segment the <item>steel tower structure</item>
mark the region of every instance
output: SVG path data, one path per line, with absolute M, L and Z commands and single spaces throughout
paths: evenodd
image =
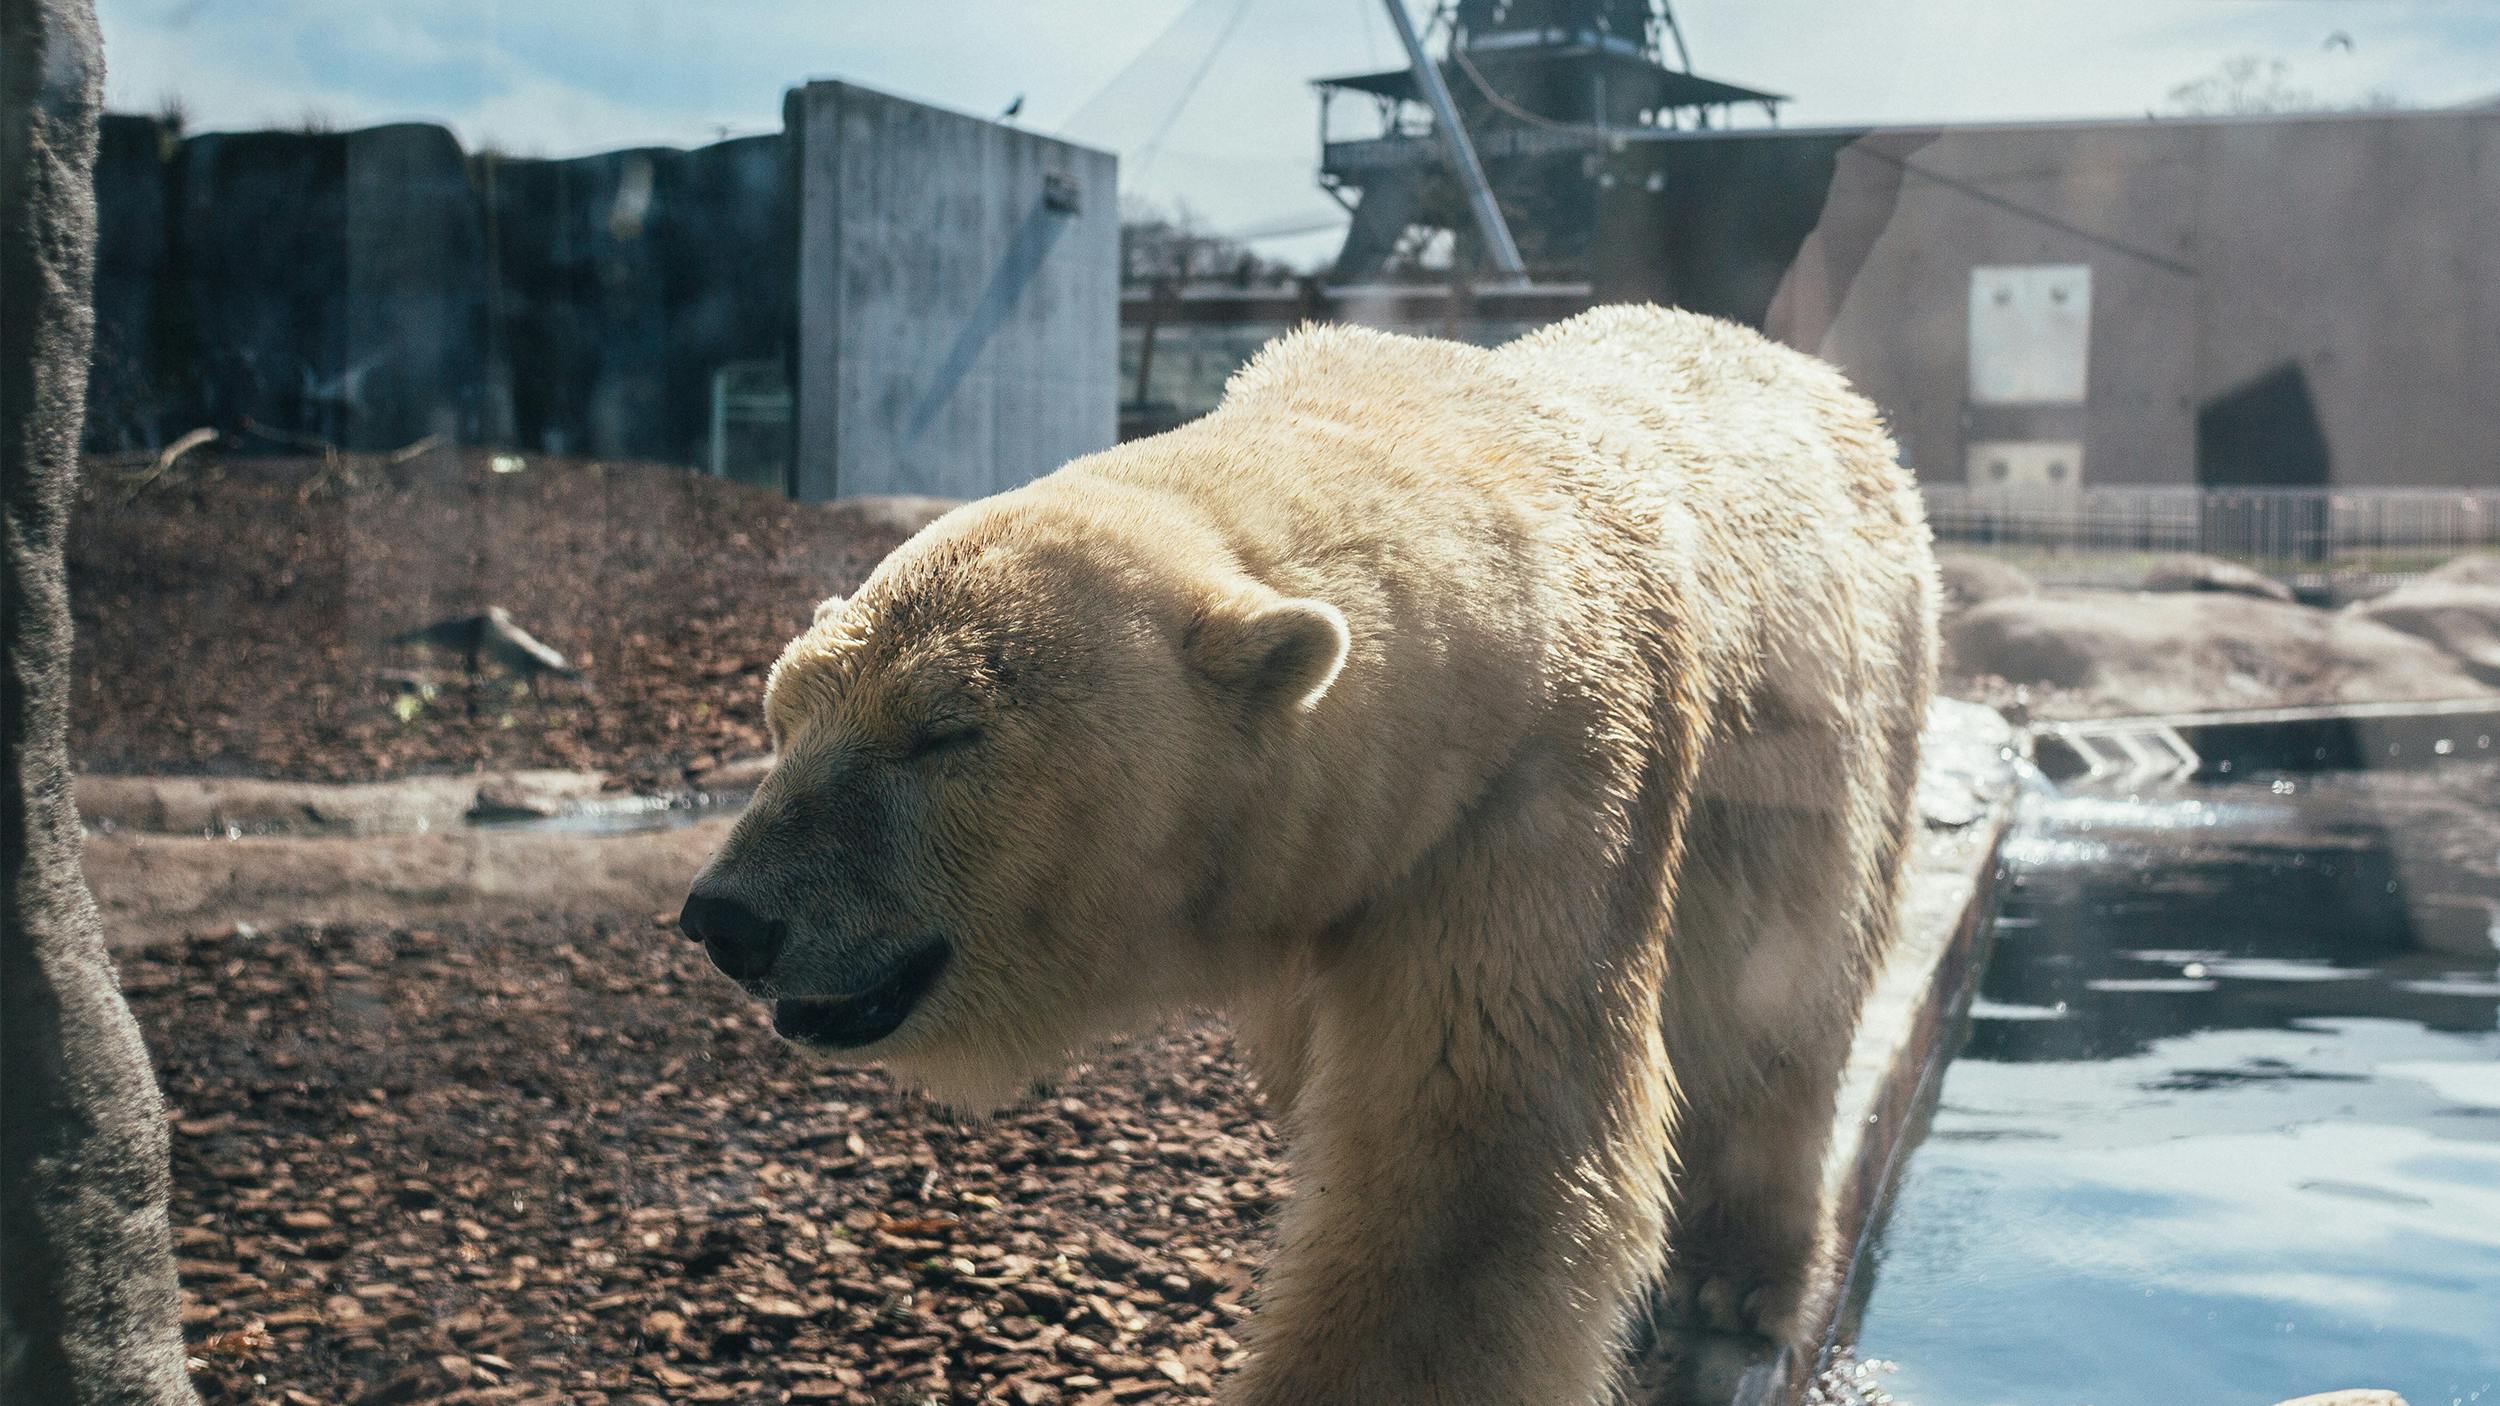
M 1681 30 L 1666 0 L 1450 0 L 1435 9 L 1426 38 L 1441 40 L 1436 67 L 1529 273 L 1545 278 L 1586 276 L 1605 152 L 1627 140 L 1650 139 L 1671 130 L 1724 127 L 1735 111 L 1758 106 L 1773 123 L 1783 96 L 1694 74 Z M 1321 79 L 1321 184 L 1355 215 L 1334 270 L 1340 281 L 1368 281 L 1403 268 L 1441 230 L 1453 234 L 1455 266 L 1474 272 L 1497 265 L 1469 209 L 1467 184 L 1448 158 L 1450 146 L 1436 129 L 1428 83 L 1411 67 Z M 1346 123 L 1344 106 L 1358 105 L 1365 117 Z

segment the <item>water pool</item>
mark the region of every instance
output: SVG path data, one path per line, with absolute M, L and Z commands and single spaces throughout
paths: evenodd
M 1932 1128 L 1910 1159 L 1878 1240 L 1856 1334 L 1859 1357 L 1899 1364 L 1882 1385 L 1915 1405 L 2256 1406 L 2340 1386 L 2394 1387 L 2415 1406 L 2500 1401 L 2500 903 L 2485 831 L 2459 826 L 2455 786 L 2428 805 L 2417 781 L 2382 786 L 2357 778 L 2203 788 L 2154 799 L 2035 797 L 2010 843 L 1992 945 L 1965 1048 L 1947 1070 Z

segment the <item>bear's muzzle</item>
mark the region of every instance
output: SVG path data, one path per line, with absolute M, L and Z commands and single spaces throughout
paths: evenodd
M 854 1049 L 884 1040 L 902 1026 L 937 982 L 952 959 L 952 946 L 944 938 L 933 938 L 912 949 L 871 985 L 851 995 L 785 997 L 773 1003 L 773 1023 L 776 1033 L 795 1042 L 824 1049 Z

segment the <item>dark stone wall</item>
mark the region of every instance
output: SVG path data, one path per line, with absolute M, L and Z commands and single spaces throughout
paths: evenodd
M 468 443 L 695 463 L 704 453 L 712 372 L 725 361 L 782 357 L 790 324 L 788 175 L 779 136 L 742 139 L 692 151 L 638 150 L 556 161 L 465 154 L 446 129 L 413 123 L 349 132 L 216 133 L 184 138 L 149 117 L 109 117 L 100 162 L 99 333 L 86 447 L 97 452 L 154 448 L 202 424 L 262 446 L 312 439 L 362 451 L 394 448 L 433 434 Z
M 169 286 L 160 294 L 175 335 L 159 345 L 196 366 L 195 398 L 181 403 L 193 422 L 235 432 L 257 425 L 355 448 L 386 448 L 433 433 L 477 437 L 486 400 L 483 238 L 461 153 L 446 130 L 406 124 L 340 135 L 279 133 L 212 134 L 185 141 L 173 178 Z
M 156 405 L 176 391 L 172 378 L 159 379 L 169 362 L 151 343 L 170 326 L 160 309 L 171 245 L 169 164 L 179 155 L 179 143 L 163 124 L 151 118 L 108 116 L 102 121 L 100 152 L 95 174 L 97 207 L 116 213 L 99 230 L 95 281 L 96 333 L 89 385 L 89 441 L 117 446 L 157 443 L 160 437 Z
M 776 136 L 739 139 L 694 151 L 643 148 L 562 161 L 477 160 L 477 180 L 492 231 L 497 349 L 510 372 L 513 442 L 534 449 L 695 462 L 705 453 L 712 374 L 724 362 L 782 358 L 792 312 L 788 243 L 791 218 L 783 140 Z

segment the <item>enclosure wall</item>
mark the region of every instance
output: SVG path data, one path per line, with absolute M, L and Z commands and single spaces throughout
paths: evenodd
M 2500 351 L 2500 111 L 2475 111 L 1879 132 L 1840 152 L 1817 224 L 1798 252 L 1764 319 L 1774 335 L 1837 360 L 1886 410 L 1910 460 L 1927 480 L 1964 482 L 1971 444 L 2080 442 L 2083 483 L 2103 485 L 2489 486 L 2500 463 L 2500 399 L 2487 391 Z M 2090 268 L 2089 394 L 2071 405 L 1975 404 L 1969 392 L 1973 269 L 2078 265 Z M 1821 136 L 1726 137 L 1766 172 L 1792 169 L 1780 150 Z
M 845 84 L 823 81 L 793 91 L 786 112 L 798 197 L 795 490 L 802 499 L 901 493 L 973 498 L 1014 486 L 1074 457 L 1110 446 L 1116 437 L 1118 270 L 1116 159 L 1104 153 Z

